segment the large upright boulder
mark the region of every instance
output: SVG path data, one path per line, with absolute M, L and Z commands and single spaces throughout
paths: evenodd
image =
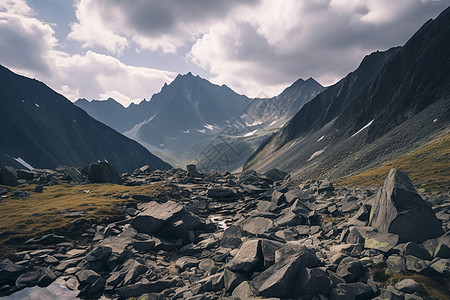
M 122 182 L 120 176 L 115 168 L 109 164 L 105 162 L 101 162 L 97 163 L 91 163 L 88 168 L 88 179 L 95 183 L 110 183 L 121 184 Z
M 4 166 L 4 167 L 0 169 L 0 184 L 11 186 L 15 186 L 18 185 L 18 176 L 15 169 L 11 167 L 7 166 Z
M 414 188 L 407 174 L 396 169 L 391 169 L 390 173 L 378 193 L 375 200 L 370 214 L 369 225 L 373 227 L 382 233 L 393 233 L 399 235 L 399 242 L 405 242 L 412 241 L 417 243 L 421 243 L 426 240 L 440 236 L 444 233 L 440 222 L 436 217 L 429 204 L 421 198 Z

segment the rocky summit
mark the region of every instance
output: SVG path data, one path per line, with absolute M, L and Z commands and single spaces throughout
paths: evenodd
M 152 171 L 147 167 L 139 168 L 131 174 L 122 174 L 120 182 L 126 186 L 140 186 L 151 185 L 156 181 L 177 191 L 170 196 L 137 194 L 123 196 L 134 200 L 122 208 L 122 218 L 112 223 L 87 225 L 81 221 L 78 234 L 88 240 L 83 243 L 73 238 L 52 234 L 33 237 L 0 262 L 0 295 L 5 296 L 31 286 L 46 287 L 55 282 L 86 299 L 125 299 L 134 297 L 140 299 L 371 299 L 427 299 L 450 296 L 447 288 L 450 273 L 449 198 L 440 196 L 421 196 L 415 190 L 406 173 L 393 169 L 380 190 L 339 188 L 328 180 L 310 180 L 300 184 L 282 176 L 267 176 L 250 171 L 237 175 L 216 172 L 199 173 L 194 166 L 189 166 L 189 172 L 179 169 L 167 171 Z M 70 179 L 72 185 L 89 184 L 95 176 L 85 170 L 99 174 L 100 164 L 77 172 L 75 168 L 61 167 L 53 172 L 51 184 L 59 184 Z M 22 172 L 8 167 L 2 174 L 7 179 Z M 21 174 L 20 184 L 35 184 L 37 180 L 30 176 L 28 180 Z M 12 194 L 11 188 L 4 188 L 2 195 Z M 117 183 L 116 175 L 108 173 L 108 178 Z M 110 167 L 103 166 L 103 172 L 112 172 Z M 35 192 L 46 193 L 46 187 Z M 267 175 L 281 173 L 274 170 Z M 444 288 L 429 289 L 440 285 Z

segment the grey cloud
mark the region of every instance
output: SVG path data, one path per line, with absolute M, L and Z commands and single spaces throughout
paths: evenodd
M 166 34 L 170 34 L 180 26 L 184 26 L 191 23 L 200 24 L 204 21 L 218 19 L 225 17 L 231 10 L 240 5 L 256 5 L 260 0 L 229 0 L 225 1 L 219 0 L 193 0 L 189 1 L 181 0 L 167 0 L 163 1 L 155 0 L 147 1 L 143 0 L 133 1 L 125 1 L 117 0 L 111 1 L 101 0 L 97 1 L 102 5 L 98 6 L 102 9 L 102 16 L 107 16 L 110 9 L 119 9 L 129 25 L 139 33 L 156 37 Z M 114 20 L 109 21 L 114 22 Z
M 300 40 L 295 40 L 296 31 L 292 32 L 292 38 L 281 41 L 288 47 L 290 43 L 298 43 L 290 53 L 279 53 L 276 48 L 280 49 L 283 45 L 272 46 L 258 34 L 257 29 L 245 23 L 239 24 L 237 35 L 240 42 L 236 45 L 224 45 L 227 57 L 231 61 L 246 63 L 250 62 L 258 64 L 258 69 L 248 69 L 246 74 L 239 74 L 241 81 L 257 79 L 262 85 L 274 85 L 292 82 L 301 77 L 305 79 L 311 76 L 317 79 L 324 78 L 341 78 L 356 68 L 364 56 L 376 50 L 386 50 L 392 47 L 404 44 L 421 25 L 429 19 L 436 16 L 449 5 L 450 1 L 415 3 L 400 15 L 398 19 L 379 23 L 367 23 L 359 22 L 357 27 L 350 19 L 348 15 L 329 15 L 325 13 L 328 8 L 326 4 L 309 1 L 304 13 L 320 13 L 327 18 L 313 24 L 314 28 L 308 28 L 304 30 L 306 36 Z M 355 14 L 362 16 L 370 12 L 365 5 L 357 7 Z M 297 31 L 303 30 L 305 28 L 297 28 Z
M 49 69 L 44 56 L 49 48 L 49 46 L 47 42 L 39 32 L 30 33 L 24 30 L 20 23 L 13 20 L 7 20 L 9 21 L 4 23 L 0 22 L 0 50 L 0 63 L 11 67 L 36 71 L 43 74 L 49 74 Z

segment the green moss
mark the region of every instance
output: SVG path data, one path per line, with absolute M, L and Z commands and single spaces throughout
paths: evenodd
M 372 238 L 370 238 L 365 240 L 365 247 L 368 248 L 373 248 L 378 249 L 382 248 L 389 247 L 389 244 L 386 242 L 380 242 Z

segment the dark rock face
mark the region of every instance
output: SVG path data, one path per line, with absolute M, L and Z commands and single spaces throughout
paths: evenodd
M 88 168 L 88 179 L 95 183 L 111 183 L 120 184 L 123 182 L 122 181 L 117 171 L 114 167 L 109 164 L 105 162 L 101 162 L 99 163 L 91 163 Z
M 377 51 L 365 57 L 357 69 L 335 84 L 329 87 L 305 105 L 258 154 L 253 155 L 247 166 L 261 172 L 277 167 L 291 174 L 292 178 L 310 178 L 318 176 L 339 177 L 363 170 L 371 165 L 377 165 L 394 158 L 407 153 L 419 145 L 425 145 L 433 135 L 437 135 L 448 127 L 450 98 L 450 84 L 448 80 L 450 69 L 447 59 L 450 55 L 450 45 L 448 39 L 450 32 L 450 15 L 447 9 L 435 19 L 425 23 L 409 40 L 404 46 L 392 48 L 384 52 Z
M 95 120 L 69 100 L 52 90 L 44 84 L 35 80 L 18 75 L 5 68 L 0 66 L 0 128 L 0 167 L 7 165 L 23 169 L 23 165 L 12 158 L 21 158 L 35 168 L 55 168 L 61 165 L 82 167 L 94 162 L 106 160 L 113 165 L 121 172 L 130 172 L 142 165 L 149 164 L 152 169 L 168 169 L 170 166 L 152 154 L 142 146 L 105 125 Z
M 5 166 L 0 169 L 0 184 L 11 186 L 14 186 L 18 185 L 18 176 L 14 168 L 7 166 Z
M 414 188 L 406 173 L 395 169 L 392 169 L 378 194 L 371 211 L 370 220 L 370 224 L 380 232 L 385 233 L 393 233 L 398 235 L 401 243 L 411 241 L 421 243 L 428 239 L 435 238 L 442 235 L 444 233 L 440 222 L 436 217 L 429 204 L 423 200 Z

